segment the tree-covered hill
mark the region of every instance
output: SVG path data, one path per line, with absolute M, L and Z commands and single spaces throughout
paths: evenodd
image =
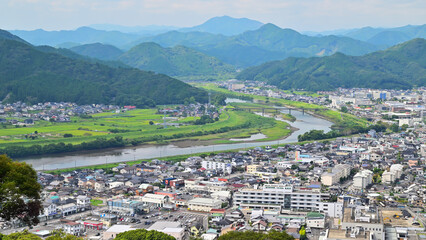
M 328 90 L 340 87 L 350 88 L 355 87 L 376 88 L 381 89 L 388 88 L 407 89 L 416 86 L 426 86 L 426 39 L 415 39 L 395 46 L 384 51 L 380 51 L 362 56 L 348 56 L 341 53 L 337 53 L 331 56 L 324 57 L 300 58 L 290 58 L 280 61 L 269 62 L 258 66 L 246 69 L 237 76 L 238 79 L 247 80 L 255 80 L 264 81 L 284 89 Z
M 85 56 L 102 60 L 116 60 L 123 52 L 123 51 L 114 46 L 105 44 L 97 43 L 91 43 L 93 44 L 89 44 L 81 45 L 70 48 L 70 50 L 78 54 Z
M 176 46 L 172 48 L 164 48 L 157 44 L 152 42 L 148 43 L 143 43 L 136 46 L 119 57 L 118 59 L 124 63 L 142 70 L 147 70 L 174 76 L 186 76 L 217 75 L 235 72 L 235 68 L 230 65 L 226 64 L 215 58 L 190 48 L 182 46 Z
M 315 37 L 304 35 L 290 29 L 282 29 L 272 24 L 266 24 L 255 30 L 247 31 L 234 36 L 215 35 L 210 33 L 192 32 L 185 33 L 174 31 L 155 36 L 140 39 L 138 42 L 154 42 L 159 44 L 164 47 L 172 47 L 177 45 L 181 45 L 193 48 L 215 57 L 229 64 L 239 67 L 245 67 L 257 65 L 268 61 L 284 59 L 288 57 L 300 57 L 323 56 L 331 55 L 337 52 L 341 52 L 351 55 L 360 55 L 376 51 L 380 47 L 368 43 L 346 37 L 331 36 Z
M 201 102 L 206 101 L 206 95 L 204 91 L 162 74 L 157 74 L 136 69 L 110 67 L 99 63 L 91 63 L 86 61 L 68 58 L 59 54 L 40 51 L 31 45 L 16 41 L 0 38 L 0 87 L 0 99 L 7 101 L 24 101 L 32 103 L 51 101 L 69 101 L 81 104 L 103 103 L 124 104 L 132 104 L 141 107 L 153 106 L 159 104 L 181 103 L 192 97 Z

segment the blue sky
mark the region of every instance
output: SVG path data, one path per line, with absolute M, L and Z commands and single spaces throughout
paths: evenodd
M 426 24 L 426 0 L 0 0 L 0 28 L 9 30 L 18 29 L 36 29 L 40 28 L 48 30 L 71 29 L 86 25 L 104 23 L 118 24 L 127 26 L 144 25 L 169 25 L 185 27 L 200 24 L 212 17 L 226 15 L 234 17 L 245 17 L 261 21 L 265 23 L 270 22 L 284 28 L 291 28 L 301 31 L 317 31 L 368 26 L 379 27 L 392 27 L 410 24 L 417 25 Z

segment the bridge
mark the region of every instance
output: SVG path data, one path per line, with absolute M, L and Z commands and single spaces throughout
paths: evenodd
M 253 111 L 260 111 L 262 112 L 262 116 L 264 116 L 265 110 L 274 110 L 276 114 L 284 110 L 288 110 L 288 113 L 291 114 L 291 111 L 294 110 L 301 111 L 304 116 L 305 111 L 312 111 L 325 110 L 322 108 L 299 108 L 293 107 L 295 108 L 285 107 L 245 107 L 241 108 L 239 107 L 235 107 L 234 110 L 238 111 L 242 111 L 247 110 L 250 112 Z

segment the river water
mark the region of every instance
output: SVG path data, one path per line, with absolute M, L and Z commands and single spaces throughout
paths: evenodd
M 178 147 L 172 143 L 167 145 L 144 145 L 128 148 L 113 149 L 99 150 L 41 156 L 19 159 L 20 161 L 24 161 L 30 164 L 37 170 L 52 170 L 57 169 L 92 165 L 108 163 L 112 163 L 130 161 L 140 159 L 147 159 L 178 155 L 216 151 L 239 149 L 248 147 L 265 146 L 277 144 L 297 142 L 297 136 L 314 129 L 319 130 L 329 131 L 332 123 L 326 120 L 307 114 L 292 109 L 290 113 L 298 119 L 294 122 L 289 122 L 293 127 L 298 129 L 286 138 L 280 140 L 261 142 L 248 142 L 229 144 L 223 144 L 202 146 Z M 287 109 L 282 111 L 288 113 Z

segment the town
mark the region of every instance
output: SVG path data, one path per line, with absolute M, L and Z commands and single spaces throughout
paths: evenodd
M 190 157 L 180 162 L 154 160 L 133 165 L 121 164 L 109 169 L 82 169 L 53 174 L 38 172 L 38 178 L 43 187 L 44 211 L 39 217 L 42 222 L 31 231 L 40 236 L 47 236 L 51 230 L 59 228 L 73 235 L 86 236 L 90 239 L 113 239 L 118 233 L 141 228 L 160 231 L 179 239 L 198 237 L 205 239 L 215 239 L 220 235 L 230 231 L 266 231 L 270 230 L 285 231 L 296 239 L 383 239 L 387 238 L 414 239 L 425 230 L 424 201 L 425 197 L 424 164 L 426 153 L 426 130 L 418 126 L 393 134 L 373 133 L 355 137 L 344 137 L 329 141 L 251 149 Z M 21 227 L 20 222 L 2 223 L 2 231 L 15 231 Z
M 157 159 L 128 163 L 119 163 L 112 167 L 78 168 L 72 170 L 38 171 L 38 180 L 43 188 L 43 212 L 39 217 L 41 223 L 28 230 L 41 237 L 47 237 L 55 230 L 61 229 L 66 233 L 91 239 L 113 239 L 120 233 L 136 229 L 157 230 L 180 240 L 191 239 L 213 240 L 231 231 L 253 231 L 257 232 L 284 231 L 296 239 L 415 239 L 425 234 L 426 212 L 424 205 L 426 198 L 425 183 L 426 132 L 423 114 L 426 89 L 391 91 L 364 89 L 340 89 L 336 91 L 312 93 L 297 91 L 283 91 L 259 82 L 240 83 L 232 80 L 218 85 L 233 92 L 314 104 L 354 115 L 375 124 L 380 123 L 389 127 L 380 131 L 372 129 L 365 133 L 317 141 L 216 152 L 194 155 L 177 162 Z M 59 120 L 75 114 L 132 111 L 133 106 L 120 107 L 101 105 L 80 106 L 69 103 L 50 103 L 27 106 L 22 103 L 2 105 L 3 111 L 13 117 L 30 117 L 39 121 L 46 121 L 43 115 L 56 114 Z M 159 108 L 157 114 L 162 114 L 164 122 L 155 123 L 164 127 L 179 125 L 165 120 L 176 120 L 180 117 L 200 117 L 206 115 L 213 121 L 220 115 L 214 105 L 190 104 Z M 16 220 L 11 222 L 0 222 L 1 232 L 10 233 L 26 229 L 22 222 Z

